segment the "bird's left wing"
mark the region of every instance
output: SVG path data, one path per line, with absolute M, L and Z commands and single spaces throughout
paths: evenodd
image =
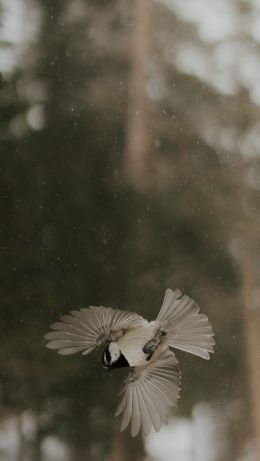
M 142 427 L 144 435 L 148 435 L 153 426 L 158 432 L 162 424 L 167 424 L 171 407 L 176 406 L 180 391 L 180 375 L 177 360 L 173 352 L 166 349 L 154 354 L 152 359 L 145 367 L 134 367 L 126 381 L 126 384 L 122 392 L 123 396 L 116 411 L 115 416 L 122 414 L 121 432 L 131 423 L 131 432 L 132 438 L 136 436 Z
M 123 334 L 129 328 L 141 326 L 147 321 L 137 314 L 121 310 L 103 307 L 89 306 L 91 307 L 72 311 L 67 315 L 63 315 L 60 322 L 53 323 L 50 327 L 53 330 L 44 336 L 48 341 L 46 347 L 52 349 L 58 349 L 58 353 L 62 355 L 67 355 L 82 352 L 84 356 L 103 344 L 108 341 L 117 339 L 117 335 Z

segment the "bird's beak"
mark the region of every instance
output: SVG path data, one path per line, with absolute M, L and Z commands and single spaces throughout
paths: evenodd
M 112 367 L 108 365 L 104 365 L 104 363 L 102 363 L 103 368 L 109 371 L 109 369 L 110 371 Z

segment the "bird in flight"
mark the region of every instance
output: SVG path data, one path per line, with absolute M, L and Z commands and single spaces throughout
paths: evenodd
M 63 315 L 60 322 L 53 323 L 50 327 L 53 331 L 47 333 L 45 337 L 49 342 L 45 345 L 51 349 L 57 349 L 59 354 L 66 355 L 82 352 L 85 356 L 97 348 L 103 348 L 102 359 L 103 366 L 109 370 L 124 367 L 128 367 L 130 371 L 121 394 L 122 398 L 116 411 L 115 416 L 122 414 L 121 432 L 130 424 L 132 438 L 136 436 L 141 429 L 144 435 L 148 435 L 152 427 L 158 432 L 163 424 L 167 424 L 172 406 L 176 406 L 180 391 L 180 374 L 177 359 L 172 349 L 179 349 L 196 355 L 206 359 L 210 358 L 209 353 L 213 353 L 214 339 L 214 333 L 206 315 L 199 313 L 199 308 L 196 303 L 179 289 L 173 291 L 167 288 L 161 309 L 156 320 L 150 322 L 135 313 L 103 306 L 86 308 L 71 311 L 68 315 Z

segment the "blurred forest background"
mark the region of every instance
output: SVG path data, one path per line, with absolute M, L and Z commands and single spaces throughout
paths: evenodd
M 260 459 L 260 342 L 259 335 L 260 265 L 259 251 L 260 189 L 260 0 L 243 0 L 160 0 L 1 0 L 0 5 L 0 117 L 0 211 L 1 349 L 0 362 L 0 459 L 4 461 L 152 461 L 255 461 Z M 169 425 L 147 439 L 131 439 L 128 433 L 119 434 L 119 420 L 112 418 L 125 372 L 109 373 L 101 367 L 99 355 L 63 357 L 45 349 L 43 336 L 60 313 L 92 304 L 124 308 L 135 311 L 152 320 L 156 316 L 167 287 L 181 288 L 198 302 L 203 312 L 208 315 L 216 333 L 216 351 L 210 363 L 178 352 L 182 373 L 182 397 Z

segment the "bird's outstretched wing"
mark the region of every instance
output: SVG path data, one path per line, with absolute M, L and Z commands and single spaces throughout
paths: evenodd
M 102 346 L 106 341 L 117 339 L 117 335 L 123 334 L 129 328 L 141 326 L 147 321 L 137 314 L 121 310 L 103 307 L 103 306 L 96 307 L 90 306 L 91 307 L 72 311 L 67 315 L 63 315 L 60 322 L 53 323 L 50 327 L 53 330 L 44 336 L 49 341 L 46 345 L 47 348 L 54 349 L 58 349 L 58 353 L 62 355 L 67 355 L 81 352 L 85 355 L 91 352 L 97 347 Z
M 156 321 L 161 330 L 165 333 L 165 341 L 170 348 L 173 347 L 199 356 L 205 359 L 210 359 L 209 353 L 213 353 L 213 346 L 215 343 L 213 330 L 206 315 L 199 313 L 199 307 L 192 299 L 185 295 L 178 288 L 174 291 L 167 288 L 162 306 Z
M 122 414 L 121 432 L 131 423 L 131 434 L 134 438 L 138 433 L 141 428 L 145 436 L 148 435 L 153 426 L 157 432 L 161 428 L 162 424 L 167 424 L 171 408 L 176 405 L 180 390 L 180 376 L 177 359 L 174 354 L 167 349 L 156 352 L 151 360 L 145 367 L 134 367 L 126 381 L 126 384 L 122 392 L 123 396 L 116 411 L 115 416 Z

